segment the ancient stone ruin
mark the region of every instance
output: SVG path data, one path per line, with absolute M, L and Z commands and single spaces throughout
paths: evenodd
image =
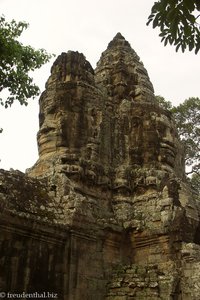
M 184 167 L 184 150 L 179 140 L 171 114 L 159 106 L 155 100 L 154 91 L 147 72 L 138 56 L 119 32 L 103 52 L 95 70 L 81 53 L 71 51 L 61 54 L 54 63 L 45 89 L 40 98 L 40 105 L 38 141 L 39 158 L 35 165 L 24 174 L 18 171 L 0 171 L 0 203 L 1 209 L 0 228 L 0 292 L 9 293 L 48 293 L 50 299 L 67 300 L 126 300 L 133 299 L 166 300 L 170 299 L 199 300 L 200 294 L 200 205 L 193 197 L 186 182 Z

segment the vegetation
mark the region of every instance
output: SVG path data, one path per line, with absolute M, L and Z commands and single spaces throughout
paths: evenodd
M 147 25 L 152 24 L 153 28 L 159 27 L 161 40 L 164 43 L 165 47 L 168 43 L 175 46 L 177 52 L 180 48 L 184 52 L 187 48 L 190 51 L 194 50 L 196 55 L 200 48 L 200 26 L 197 20 L 199 18 L 200 4 L 200 0 L 160 0 L 155 2 L 151 10 L 151 14 L 149 15 Z
M 34 97 L 33 98 L 39 94 L 39 87 L 33 83 L 33 79 L 29 76 L 29 72 L 39 68 L 44 64 L 49 61 L 52 56 L 43 49 L 36 50 L 30 46 L 24 46 L 19 40 L 20 35 L 22 34 L 23 30 L 27 29 L 28 24 L 24 22 L 17 22 L 13 19 L 10 23 L 6 21 L 4 16 L 0 16 L 0 92 L 6 92 L 6 97 L 0 98 L 0 104 L 6 108 L 12 105 L 15 99 L 21 104 L 28 105 L 27 99 Z
M 196 197 L 200 200 L 200 99 L 195 97 L 187 99 L 181 104 L 176 107 L 171 105 L 173 104 L 169 101 L 166 101 L 162 96 L 156 96 L 156 100 L 162 107 L 171 111 L 173 115 L 176 122 L 177 127 L 180 138 L 185 147 L 185 161 L 186 165 L 189 169 L 186 175 L 192 175 L 188 179 L 191 185 L 193 191 Z
M 164 108 L 165 109 L 170 110 L 172 109 L 172 105 L 171 101 L 168 101 L 163 97 L 159 95 L 160 96 L 156 96 L 156 100 L 160 106 Z
M 193 174 L 191 178 L 190 179 L 190 183 L 194 194 L 196 198 L 200 201 L 200 176 L 197 174 Z
M 199 172 L 200 164 L 200 98 L 188 98 L 181 104 L 176 107 L 173 107 L 171 110 L 173 114 L 176 121 L 177 126 L 180 137 L 185 146 L 186 156 L 186 165 L 192 169 L 187 173 L 195 173 L 200 175 L 200 170 Z

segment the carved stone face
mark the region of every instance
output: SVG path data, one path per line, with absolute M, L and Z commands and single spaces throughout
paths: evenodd
M 51 157 L 64 157 L 65 165 L 80 165 L 81 160 L 90 170 L 97 172 L 96 176 L 108 176 L 107 171 L 101 173 L 99 166 L 105 170 L 111 169 L 116 181 L 126 182 L 127 168 L 158 167 L 164 166 L 174 168 L 176 153 L 176 139 L 173 127 L 169 116 L 155 104 L 152 85 L 149 79 L 147 72 L 139 58 L 122 36 L 112 42 L 102 56 L 94 72 L 82 54 L 74 53 L 62 54 L 57 60 L 52 68 L 52 74 L 47 82 L 46 91 L 41 98 L 40 130 L 38 136 L 39 151 L 41 160 Z
M 160 140 L 159 145 L 159 150 L 158 161 L 162 163 L 164 165 L 168 165 L 173 168 L 175 163 L 176 151 L 177 153 L 176 146 L 177 140 L 173 125 L 172 124 L 170 120 L 165 114 L 161 114 L 160 117 L 156 117 L 156 127 L 159 133 Z

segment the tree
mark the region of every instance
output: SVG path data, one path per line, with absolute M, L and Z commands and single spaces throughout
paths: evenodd
M 186 156 L 185 160 L 187 166 L 192 169 L 187 173 L 196 173 L 200 175 L 200 169 L 199 171 L 200 163 L 200 99 L 195 97 L 184 100 L 184 102 L 176 107 L 173 107 L 171 110 L 175 119 L 180 137 L 185 146 Z
M 200 201 L 200 176 L 197 174 L 193 174 L 190 180 L 189 181 L 192 188 L 193 193 L 196 199 Z
M 200 11 L 200 0 L 160 0 L 155 2 L 151 10 L 151 14 L 149 15 L 147 24 L 148 26 L 151 22 L 154 28 L 158 27 L 160 30 L 160 34 L 161 40 L 165 46 L 169 43 L 170 44 L 176 46 L 176 52 L 181 48 L 183 53 L 188 47 L 189 51 L 194 50 L 196 55 L 200 48 L 200 25 L 196 22 L 199 16 L 198 11 Z
M 0 92 L 5 91 L 9 94 L 4 101 L 1 97 L 0 102 L 5 108 L 13 104 L 14 100 L 18 100 L 21 104 L 28 105 L 27 99 L 33 98 L 39 94 L 39 87 L 33 83 L 33 78 L 29 77 L 29 72 L 39 68 L 44 64 L 49 61 L 52 56 L 43 49 L 36 50 L 30 46 L 25 46 L 18 40 L 24 29 L 27 29 L 28 25 L 26 22 L 17 22 L 13 19 L 10 23 L 6 21 L 4 16 L 0 16 Z
M 163 97 L 159 95 L 157 97 L 156 95 L 156 100 L 159 105 L 163 108 L 169 110 L 173 109 L 172 108 L 172 104 L 171 101 L 168 101 Z
M 191 174 L 195 173 L 200 176 L 200 169 L 199 171 L 200 165 L 200 99 L 193 97 L 185 100 L 184 102 L 177 106 L 172 106 L 172 103 L 170 101 L 166 101 L 163 96 L 156 96 L 156 100 L 160 106 L 171 111 L 175 120 L 178 132 L 181 140 L 185 147 L 185 161 L 186 165 L 190 169 L 187 174 Z
M 167 101 L 161 96 L 156 96 L 156 100 L 160 106 L 171 111 L 176 123 L 178 132 L 181 140 L 185 147 L 185 159 L 186 165 L 190 170 L 186 174 L 191 176 L 187 177 L 189 183 L 192 189 L 195 198 L 200 201 L 200 99 L 192 97 L 186 100 L 181 104 L 176 107 L 171 105 L 173 104 L 169 101 Z

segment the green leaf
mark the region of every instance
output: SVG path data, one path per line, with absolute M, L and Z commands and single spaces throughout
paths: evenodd
M 172 22 L 170 27 L 171 33 L 171 35 L 175 38 L 177 36 L 178 30 L 178 18 L 175 18 Z
M 179 43 L 176 47 L 176 51 L 177 53 L 181 45 L 181 43 Z
M 153 28 L 157 27 L 159 22 L 159 15 L 156 15 L 156 16 L 153 21 Z
M 191 43 L 190 41 L 188 45 L 189 47 L 189 51 L 193 51 L 192 50 L 194 47 L 194 41 L 192 39 Z
M 199 50 L 200 30 L 199 24 L 197 24 L 195 13 L 194 9 L 198 7 L 200 11 L 200 0 L 159 0 L 161 1 L 156 1 L 152 8 L 151 19 L 149 19 L 148 24 L 151 22 L 153 23 L 153 28 L 159 27 L 160 31 L 159 35 L 162 43 L 164 40 L 164 45 L 167 45 L 168 41 L 171 45 L 175 45 L 177 52 L 181 46 L 183 52 L 187 49 L 190 51 L 195 50 L 193 51 L 197 54 Z M 167 39 L 168 34 L 171 36 Z
M 157 2 L 155 2 L 151 10 L 152 15 L 153 14 L 159 11 L 160 11 L 160 7 L 162 10 L 162 6 L 161 6 L 159 1 Z
M 172 45 L 174 41 L 174 40 L 172 36 L 169 36 L 169 41 L 170 45 Z
M 195 50 L 195 54 L 197 54 L 200 49 L 200 43 L 196 45 Z
M 169 40 L 168 35 L 165 39 L 164 44 L 164 46 L 166 46 Z
M 148 22 L 146 24 L 147 26 L 152 22 L 153 18 L 149 18 Z
M 187 10 L 194 11 L 195 7 L 194 1 L 188 0 L 184 0 L 184 5 L 189 9 Z
M 17 40 L 19 36 L 20 36 L 24 29 L 28 28 L 28 24 L 24 22 L 17 22 L 13 19 L 10 23 L 6 22 L 5 17 L 0 17 L 0 90 L 7 89 L 10 94 L 5 100 L 0 100 L 1 104 L 5 106 L 5 108 L 12 105 L 15 99 L 22 104 L 27 105 L 27 99 L 32 98 L 38 95 L 39 89 L 32 81 L 33 81 L 31 77 L 29 77 L 29 72 L 41 67 L 45 63 L 53 56 L 50 55 L 43 49 L 36 50 L 30 46 L 25 46 Z
M 175 19 L 173 18 L 176 18 L 177 14 L 177 11 L 174 7 L 173 9 L 169 9 L 171 10 L 167 13 L 167 18 L 169 22 L 171 22 Z
M 184 52 L 186 48 L 186 46 L 183 42 L 181 45 L 181 49 L 183 53 L 184 53 Z
M 166 37 L 167 36 L 163 36 L 161 40 L 162 43 L 165 39 Z

